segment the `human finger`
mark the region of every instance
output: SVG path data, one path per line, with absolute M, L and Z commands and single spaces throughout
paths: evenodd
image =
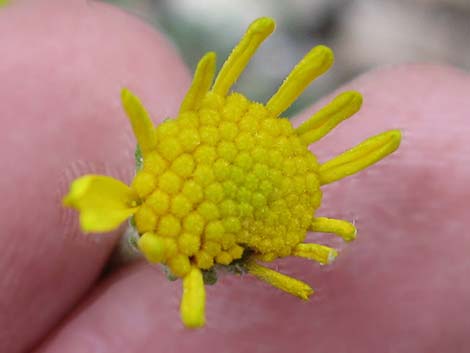
M 189 82 L 186 69 L 173 49 L 164 38 L 142 22 L 110 6 L 96 2 L 75 0 L 71 1 L 18 1 L 0 10 L 0 26 L 2 53 L 0 60 L 1 93 L 0 115 L 2 119 L 0 159 L 2 165 L 0 219 L 2 225 L 0 267 L 0 343 L 5 352 L 23 352 L 55 325 L 86 291 L 100 273 L 116 240 L 116 233 L 97 237 L 80 233 L 73 211 L 64 210 L 61 200 L 72 180 L 84 173 L 107 173 L 128 181 L 133 171 L 133 152 L 135 147 L 130 128 L 119 102 L 120 90 L 126 86 L 140 93 L 151 114 L 158 120 L 175 112 Z

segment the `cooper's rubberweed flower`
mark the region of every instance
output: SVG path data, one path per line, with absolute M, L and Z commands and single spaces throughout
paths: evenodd
M 215 78 L 215 53 L 205 55 L 198 64 L 193 81 L 176 117 L 167 120 L 155 127 L 139 99 L 126 89 L 122 90 L 122 103 L 131 123 L 138 145 L 138 169 L 131 186 L 107 176 L 87 175 L 74 181 L 63 203 L 80 211 L 80 224 L 84 232 L 105 232 L 115 229 L 130 216 L 139 236 L 137 246 L 150 263 L 164 263 L 172 277 L 182 278 L 183 292 L 180 309 L 183 322 L 187 327 L 201 327 L 205 321 L 205 283 L 215 280 L 215 269 L 223 268 L 240 273 L 246 272 L 280 289 L 305 300 L 314 292 L 309 285 L 261 265 L 281 257 L 294 256 L 310 259 L 323 264 L 330 264 L 338 254 L 336 250 L 326 246 L 304 242 L 307 231 L 336 233 L 346 241 L 354 240 L 356 228 L 348 221 L 314 216 L 321 202 L 322 194 L 320 187 L 362 170 L 396 150 L 401 140 L 400 131 L 392 130 L 375 136 L 325 163 L 318 163 L 317 158 L 309 151 L 308 146 L 323 137 L 338 124 L 358 111 L 362 102 L 362 96 L 353 90 L 343 93 L 295 129 L 282 114 L 297 98 L 310 82 L 326 71 L 333 64 L 333 52 L 325 46 L 316 46 L 301 60 L 266 104 L 251 102 L 241 94 L 229 92 L 260 44 L 275 28 L 274 20 L 261 18 L 252 23 Z

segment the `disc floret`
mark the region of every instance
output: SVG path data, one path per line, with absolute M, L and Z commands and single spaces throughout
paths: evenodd
M 136 227 L 140 235 L 139 246 L 149 261 L 166 263 L 177 277 L 183 277 L 190 271 L 192 262 L 200 269 L 210 269 L 215 264 L 228 265 L 234 260 L 240 259 L 245 248 L 253 250 L 260 259 L 271 261 L 279 257 L 289 256 L 297 245 L 304 239 L 313 219 L 313 211 L 318 207 L 321 197 L 317 160 L 299 139 L 288 120 L 278 118 L 261 104 L 249 102 L 242 94 L 233 93 L 226 97 L 221 97 L 209 92 L 202 100 L 199 110 L 183 113 L 175 119 L 168 119 L 156 128 L 157 144 L 143 156 L 143 167 L 137 174 L 132 184 L 139 197 L 140 207 L 134 216 Z M 133 99 L 130 92 L 124 90 L 123 101 Z M 155 161 L 159 161 L 160 167 L 155 169 Z

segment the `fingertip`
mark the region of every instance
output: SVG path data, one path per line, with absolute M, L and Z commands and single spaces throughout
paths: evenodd
M 177 113 L 179 103 L 189 82 L 187 71 L 178 55 L 164 37 L 139 20 L 105 3 L 78 1 L 18 1 L 0 12 L 0 32 L 2 36 L 2 55 L 0 59 L 0 84 L 2 127 L 0 133 L 2 170 L 6 171 L 0 185 L 3 201 L 0 206 L 3 242 L 10 245 L 3 248 L 0 265 L 8 274 L 0 279 L 2 297 L 9 305 L 0 321 L 4 350 L 18 352 L 26 349 L 53 326 L 84 292 L 99 274 L 115 242 L 115 235 L 90 238 L 79 231 L 76 212 L 63 209 L 62 201 L 72 180 L 86 173 L 112 174 L 127 182 L 133 172 L 133 151 L 135 144 L 128 121 L 119 103 L 121 87 L 132 87 L 146 101 L 148 109 L 159 119 Z M 43 314 L 32 317 L 18 316 L 19 307 Z

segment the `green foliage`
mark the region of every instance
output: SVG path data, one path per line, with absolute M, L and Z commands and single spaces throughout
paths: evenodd
M 137 143 L 134 155 L 135 157 L 135 161 L 136 171 L 138 171 L 142 169 L 143 163 L 143 158 L 141 150 L 139 145 Z
M 202 270 L 203 280 L 205 285 L 213 285 L 217 282 L 218 278 L 216 270 L 213 266 L 211 269 L 207 270 Z

